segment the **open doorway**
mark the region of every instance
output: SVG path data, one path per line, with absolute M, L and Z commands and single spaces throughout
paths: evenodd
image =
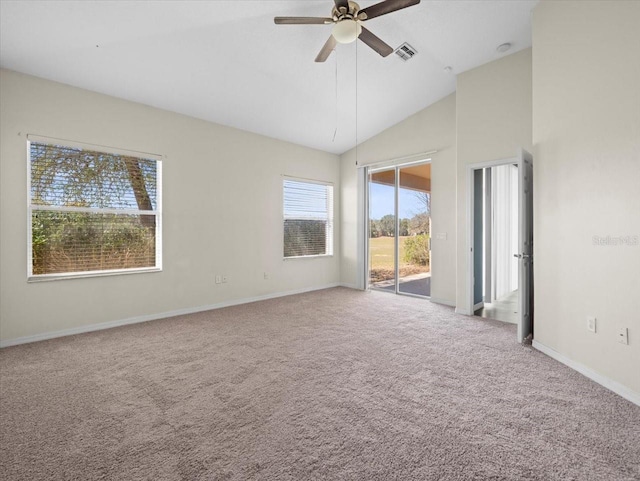
M 517 324 L 519 311 L 518 298 L 518 260 L 514 255 L 518 250 L 518 164 L 506 164 L 474 170 L 474 315 Z
M 468 313 L 517 324 L 517 339 L 521 342 L 533 334 L 533 160 L 530 154 L 522 149 L 516 158 L 468 165 L 468 220 L 469 284 Z
M 431 254 L 430 250 L 431 214 L 431 165 L 428 161 L 406 165 L 368 170 L 368 207 L 367 232 L 368 288 L 400 294 L 427 297 L 431 296 Z

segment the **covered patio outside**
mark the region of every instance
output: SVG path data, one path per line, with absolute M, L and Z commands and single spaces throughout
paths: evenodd
M 371 172 L 369 179 L 370 206 L 369 217 L 369 287 L 383 291 L 429 297 L 431 292 L 430 248 L 431 172 L 431 163 L 423 164 Z M 398 192 L 396 196 L 396 175 Z M 398 236 L 396 253 L 396 232 Z

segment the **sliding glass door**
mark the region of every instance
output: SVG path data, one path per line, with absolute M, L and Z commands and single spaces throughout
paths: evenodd
M 396 219 L 396 201 L 395 197 L 396 169 L 371 171 L 369 177 L 369 244 L 368 248 L 369 258 L 369 286 L 376 289 L 382 289 L 395 292 L 396 286 Z
M 370 288 L 401 294 L 429 297 L 431 288 L 430 252 L 431 210 L 431 166 L 428 162 L 383 169 L 369 170 L 368 182 L 368 284 Z

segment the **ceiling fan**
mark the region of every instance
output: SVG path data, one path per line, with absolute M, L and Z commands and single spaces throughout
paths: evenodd
M 274 23 L 281 25 L 305 25 L 309 24 L 326 25 L 333 25 L 332 33 L 316 58 L 315 62 L 325 62 L 338 43 L 351 43 L 358 38 L 382 56 L 386 57 L 395 50 L 360 24 L 364 21 L 390 13 L 408 7 L 419 4 L 421 0 L 386 0 L 361 10 L 358 4 L 350 0 L 334 0 L 335 5 L 332 9 L 331 17 L 274 17 Z

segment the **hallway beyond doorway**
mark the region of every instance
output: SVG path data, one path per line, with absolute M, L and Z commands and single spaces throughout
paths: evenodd
M 492 303 L 485 303 L 483 307 L 475 311 L 474 315 L 485 318 L 516 324 L 518 323 L 519 314 L 518 301 L 518 290 L 515 290 L 501 298 L 496 300 Z

